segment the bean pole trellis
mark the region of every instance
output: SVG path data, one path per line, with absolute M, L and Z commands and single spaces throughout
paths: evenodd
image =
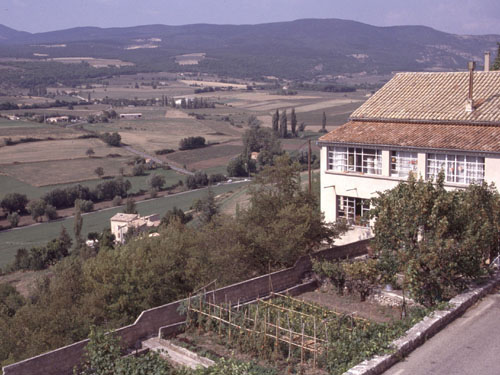
M 187 302 L 187 326 L 207 329 L 227 338 L 228 343 L 236 342 L 247 350 L 256 351 L 261 354 L 269 354 L 269 350 L 275 353 L 279 352 L 288 359 L 300 357 L 301 366 L 310 358 L 315 369 L 318 364 L 319 357 L 327 358 L 329 351 L 335 350 L 335 340 L 339 338 L 341 332 L 350 334 L 354 330 L 363 329 L 370 324 L 367 320 L 331 311 L 322 307 L 312 304 L 278 293 L 271 293 L 271 300 L 259 300 L 252 304 L 240 304 L 240 300 L 233 304 L 230 300 L 217 304 L 210 300 L 209 295 L 190 297 Z

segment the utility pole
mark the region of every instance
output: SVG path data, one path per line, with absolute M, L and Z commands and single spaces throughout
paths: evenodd
M 308 168 L 309 190 L 309 194 L 311 194 L 312 188 L 312 184 L 311 165 L 311 141 L 309 138 L 308 143 Z

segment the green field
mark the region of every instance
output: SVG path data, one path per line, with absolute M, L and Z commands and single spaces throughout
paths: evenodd
M 14 192 L 25 194 L 31 199 L 35 199 L 40 198 L 43 194 L 56 188 L 64 188 L 78 184 L 92 188 L 105 181 L 102 179 L 94 179 L 75 183 L 51 185 L 40 187 L 35 187 L 9 176 L 4 175 L 0 175 L 0 199 L 6 194 Z M 149 190 L 148 181 L 150 174 L 160 174 L 164 176 L 166 181 L 166 186 L 170 186 L 176 183 L 180 180 L 185 180 L 185 176 L 178 173 L 172 170 L 157 169 L 144 176 L 140 176 L 124 177 L 132 183 L 130 193 L 135 193 L 141 190 Z
M 70 218 L 41 224 L 0 233 L 0 267 L 4 267 L 13 261 L 17 249 L 22 247 L 29 248 L 34 246 L 43 245 L 51 239 L 57 237 L 63 225 L 71 235 L 73 232 L 74 218 Z M 142 215 L 157 213 L 163 216 L 167 211 L 175 206 L 184 210 L 188 210 L 194 200 L 199 199 L 207 194 L 207 188 L 198 190 L 190 191 L 172 196 L 169 196 L 137 203 L 138 212 Z M 85 237 L 90 232 L 99 232 L 109 226 L 109 219 L 117 213 L 122 211 L 124 207 L 116 207 L 103 211 L 85 214 L 83 216 L 83 226 L 82 233 Z M 215 194 L 219 194 L 236 190 L 249 182 L 233 185 L 222 185 L 211 188 Z

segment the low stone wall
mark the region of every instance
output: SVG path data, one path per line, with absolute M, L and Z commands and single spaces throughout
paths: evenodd
M 425 342 L 429 338 L 436 334 L 457 318 L 461 316 L 466 310 L 477 302 L 482 298 L 493 291 L 495 287 L 500 286 L 500 272 L 499 272 L 485 285 L 474 289 L 459 295 L 451 299 L 449 303 L 451 307 L 447 310 L 435 311 L 407 331 L 406 335 L 394 341 L 393 344 L 396 349 L 394 353 L 382 356 L 376 356 L 369 360 L 364 361 L 343 374 L 344 375 L 377 375 L 381 374 Z
M 322 259 L 335 259 L 360 256 L 366 254 L 369 248 L 369 240 L 361 241 L 321 251 L 308 256 L 301 257 L 293 267 L 224 287 L 207 293 L 207 297 L 214 299 L 216 303 L 225 301 L 245 303 L 268 295 L 272 292 L 281 292 L 296 286 L 303 288 L 308 288 L 300 285 L 304 274 L 311 270 L 311 258 Z M 177 309 L 185 299 L 143 311 L 133 324 L 120 328 L 115 331 L 120 337 L 124 347 L 138 349 L 142 340 L 153 335 L 157 335 L 161 328 L 163 334 L 178 328 L 179 324 L 183 322 L 185 318 L 178 313 Z M 8 366 L 3 367 L 4 375 L 27 375 L 38 374 L 49 375 L 72 374 L 74 367 L 80 362 L 84 348 L 89 340 L 84 340 Z

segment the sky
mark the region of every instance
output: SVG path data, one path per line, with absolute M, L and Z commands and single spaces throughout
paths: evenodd
M 22 31 L 39 32 L 58 30 L 81 26 L 120 27 L 153 24 L 177 25 L 197 23 L 226 24 L 253 24 L 294 20 L 304 18 L 337 18 L 353 20 L 378 26 L 409 25 L 426 25 L 442 31 L 459 34 L 500 34 L 500 0 L 0 0 L 0 24 Z

